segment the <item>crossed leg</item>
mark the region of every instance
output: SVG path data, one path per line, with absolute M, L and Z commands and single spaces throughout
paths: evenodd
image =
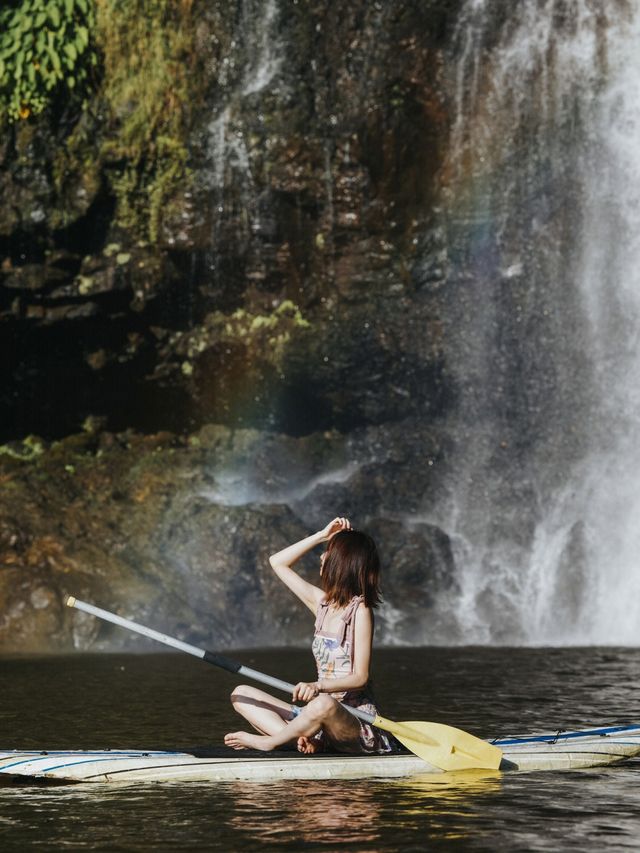
M 244 685 L 240 685 L 234 689 L 231 695 L 231 701 L 235 710 L 242 716 L 259 732 L 266 735 L 272 735 L 287 728 L 288 723 L 294 719 L 294 714 L 291 710 L 291 705 L 255 687 Z
M 309 702 L 297 716 L 293 715 L 288 704 L 258 689 L 243 685 L 234 690 L 231 698 L 235 709 L 250 722 L 253 727 L 263 734 L 257 735 L 241 731 L 227 734 L 224 743 L 236 749 L 252 748 L 268 752 L 288 742 L 297 742 L 300 751 L 311 751 L 310 740 L 321 728 L 332 745 L 347 751 L 357 751 L 360 729 L 358 721 L 328 694 L 321 694 Z

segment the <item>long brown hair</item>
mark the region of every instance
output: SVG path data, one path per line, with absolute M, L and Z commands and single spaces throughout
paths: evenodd
M 365 606 L 372 608 L 377 607 L 381 599 L 379 585 L 380 563 L 378 552 L 375 543 L 369 535 L 359 531 L 345 530 L 334 535 L 327 545 L 322 566 L 322 587 L 328 602 L 339 607 L 345 607 L 354 596 L 363 595 Z

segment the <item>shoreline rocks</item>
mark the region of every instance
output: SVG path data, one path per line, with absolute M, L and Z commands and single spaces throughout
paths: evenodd
M 439 591 L 451 585 L 452 556 L 447 537 L 437 528 L 409 517 L 402 497 L 377 488 L 371 431 L 347 436 L 333 432 L 298 439 L 254 430 L 233 431 L 212 423 L 186 439 L 166 432 L 152 435 L 101 432 L 79 434 L 49 445 L 32 440 L 21 453 L 17 442 L 10 453 L 0 453 L 0 650 L 4 653 L 141 648 L 141 640 L 63 606 L 68 593 L 207 647 L 306 644 L 310 635 L 310 616 L 267 567 L 269 554 L 323 524 L 330 515 L 349 514 L 378 540 L 384 564 L 387 608 L 380 613 L 378 642 L 396 643 L 427 639 L 419 624 Z M 396 480 L 412 477 L 409 448 L 404 461 L 395 461 Z M 317 555 L 309 555 L 301 565 L 308 578 L 317 579 Z M 389 455 L 395 452 L 382 427 L 377 439 Z

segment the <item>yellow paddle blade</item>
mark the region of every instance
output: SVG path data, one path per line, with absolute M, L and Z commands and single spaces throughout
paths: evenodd
M 373 725 L 390 732 L 413 753 L 427 762 L 445 771 L 451 771 L 471 769 L 499 769 L 503 752 L 497 747 L 468 733 L 453 727 L 442 724 L 420 721 L 410 721 L 396 722 L 377 716 Z

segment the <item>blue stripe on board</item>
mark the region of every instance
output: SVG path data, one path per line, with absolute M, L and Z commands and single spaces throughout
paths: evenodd
M 87 756 L 94 756 L 94 758 L 87 758 L 88 761 L 95 760 L 109 760 L 115 756 L 118 758 L 144 758 L 142 757 L 156 758 L 165 756 L 188 755 L 188 753 L 176 752 L 143 753 L 117 752 L 81 752 L 75 753 L 68 751 L 63 751 L 51 752 L 47 751 L 47 755 L 43 756 L 41 752 L 34 752 L 27 757 L 19 761 L 8 764 L 4 764 L 0 762 L 0 773 L 7 769 L 29 763 L 39 759 L 43 760 L 51 756 L 63 755 L 70 756 L 76 754 L 79 758 L 83 758 Z M 72 762 L 69 764 L 58 766 L 71 766 Z M 76 763 L 85 763 L 83 760 Z M 18 753 L 24 755 L 28 753 Z
M 0 750 L 0 756 L 20 755 L 39 756 L 44 757 L 48 755 L 107 755 L 105 754 L 133 757 L 172 755 L 190 754 L 183 751 L 151 750 L 116 750 L 112 749 L 94 750 L 23 750 L 19 749 L 5 750 Z
M 567 732 L 563 731 L 537 736 L 529 736 L 518 738 L 507 738 L 499 739 L 490 742 L 496 745 L 501 746 L 521 744 L 541 742 L 560 741 L 567 739 L 576 739 L 600 736 L 605 736 L 616 733 L 620 734 L 636 730 L 640 736 L 640 727 L 636 726 L 615 726 L 611 727 L 588 730 Z
M 60 769 L 67 767 L 74 767 L 83 764 L 95 763 L 111 761 L 112 759 L 108 757 L 103 758 L 98 758 L 88 759 L 80 761 L 75 761 L 67 763 L 61 764 L 46 768 L 38 772 L 47 773 Z

